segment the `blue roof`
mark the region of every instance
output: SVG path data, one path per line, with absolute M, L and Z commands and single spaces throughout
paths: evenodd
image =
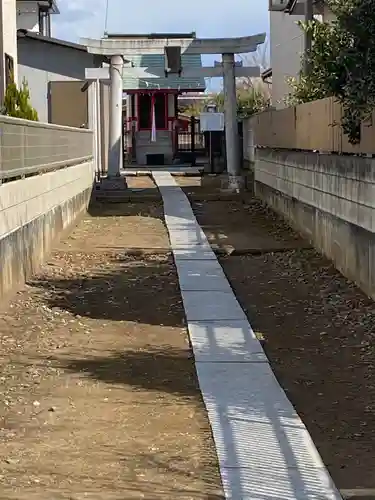
M 165 89 L 191 89 L 192 91 L 201 90 L 205 90 L 205 82 L 204 78 L 198 78 L 180 77 L 174 74 L 167 77 L 144 79 L 132 78 L 124 73 L 123 82 L 123 90 L 132 90 L 156 88 Z M 153 69 L 164 70 L 165 64 L 164 54 L 147 54 L 142 55 L 126 56 L 126 59 L 131 61 L 134 67 L 141 67 Z M 181 54 L 182 68 L 201 68 L 202 64 L 201 55 L 197 54 Z

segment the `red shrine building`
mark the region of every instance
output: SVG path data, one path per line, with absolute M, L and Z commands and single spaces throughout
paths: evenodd
M 126 60 L 123 73 L 124 109 L 124 143 L 126 162 L 135 162 L 139 165 L 155 165 L 172 164 L 178 154 L 178 98 L 179 94 L 205 92 L 205 82 L 203 77 L 189 77 L 177 74 L 169 74 L 165 71 L 166 65 L 164 54 L 138 54 L 131 56 L 123 55 Z M 181 53 L 181 68 L 192 70 L 197 69 L 196 75 L 202 66 L 201 55 L 197 54 L 187 54 Z M 165 38 L 187 38 L 186 34 L 161 34 L 157 36 Z M 121 35 L 125 37 L 134 38 L 134 35 Z M 193 33 L 187 36 L 195 39 L 195 34 Z M 113 36 L 118 38 L 118 34 Z

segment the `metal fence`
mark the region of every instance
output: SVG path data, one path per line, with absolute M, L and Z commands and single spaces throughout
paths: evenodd
M 93 141 L 93 132 L 89 130 L 29 121 L 0 115 L 0 181 L 66 167 L 92 160 L 94 148 Z
M 205 139 L 203 134 L 200 129 L 200 120 L 192 116 L 188 125 L 185 129 L 178 129 L 177 140 L 177 147 L 179 152 L 184 152 L 199 153 L 201 154 L 205 152 L 206 148 Z
M 205 143 L 204 134 L 198 131 L 193 132 L 189 131 L 178 131 L 178 151 L 183 152 L 200 152 L 205 151 L 206 148 Z

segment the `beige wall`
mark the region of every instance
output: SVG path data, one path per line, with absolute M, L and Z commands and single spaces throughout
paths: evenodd
M 257 146 L 280 149 L 344 153 L 364 155 L 362 154 L 375 155 L 375 111 L 369 120 L 362 122 L 360 142 L 354 145 L 349 143 L 348 137 L 340 126 L 343 118 L 343 106 L 332 97 L 320 100 L 301 104 L 297 106 L 276 110 L 270 109 L 255 115 L 244 121 L 244 130 L 252 128 L 254 133 L 254 141 Z
M 78 128 L 84 125 L 88 129 L 88 94 L 87 90 L 83 92 L 84 81 L 56 81 L 54 82 L 50 82 L 50 123 Z

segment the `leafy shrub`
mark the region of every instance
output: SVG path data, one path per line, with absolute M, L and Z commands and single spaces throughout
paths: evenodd
M 38 121 L 38 115 L 36 110 L 32 106 L 30 102 L 30 94 L 27 82 L 24 78 L 21 88 L 19 90 L 15 82 L 10 83 L 6 89 L 4 100 L 4 104 L 2 112 L 3 115 L 34 121 Z
M 312 47 L 307 56 L 309 71 L 307 75 L 302 71 L 299 79 L 289 81 L 293 90 L 287 100 L 288 104 L 297 104 L 327 97 L 335 97 L 341 104 L 343 109 L 342 126 L 351 143 L 356 145 L 360 140 L 360 123 L 369 119 L 375 106 L 375 0 L 326 0 L 326 3 L 336 18 L 331 22 L 325 24 L 317 20 L 307 23 L 300 23 L 303 30 L 312 32 Z

